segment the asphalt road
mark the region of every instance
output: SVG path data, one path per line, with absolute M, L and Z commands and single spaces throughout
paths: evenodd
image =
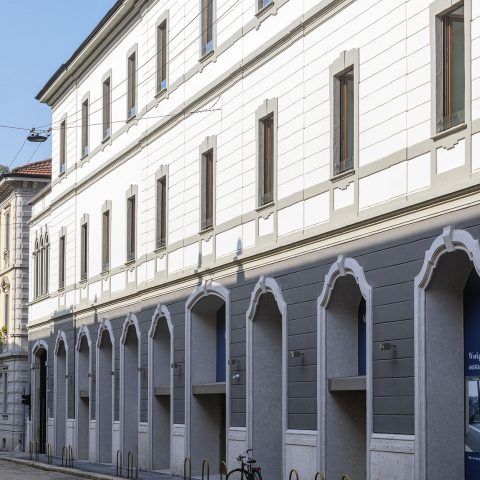
M 0 480 L 72 480 L 79 479 L 80 477 L 53 472 L 45 471 L 5 461 L 0 460 Z

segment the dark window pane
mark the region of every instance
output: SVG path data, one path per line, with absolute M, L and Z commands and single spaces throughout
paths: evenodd
M 274 174 L 274 122 L 273 115 L 271 115 L 260 121 L 260 171 L 260 192 L 259 205 L 261 206 L 273 202 Z
M 165 176 L 157 181 L 157 244 L 157 248 L 165 246 L 166 242 L 166 178 Z

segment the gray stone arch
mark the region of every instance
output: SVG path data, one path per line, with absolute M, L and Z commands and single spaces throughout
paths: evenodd
M 92 385 L 92 342 L 88 326 L 82 325 L 79 330 L 77 337 L 75 351 L 75 385 L 76 399 L 75 403 L 76 433 L 77 437 L 76 448 L 76 455 L 79 460 L 89 460 L 90 442 L 90 422 L 91 418 L 90 414 Z
M 129 450 L 135 457 L 136 462 L 138 459 L 138 437 L 140 418 L 140 391 L 141 369 L 141 333 L 138 320 L 135 314 L 129 312 L 124 323 L 120 343 L 120 440 L 124 458 L 127 458 Z
M 113 458 L 113 448 L 112 444 L 113 436 L 114 402 L 115 362 L 115 340 L 111 324 L 108 319 L 102 319 L 97 333 L 96 350 L 96 377 L 97 381 L 96 396 L 96 421 L 97 461 L 100 463 L 111 463 Z
M 280 287 L 275 279 L 261 276 L 252 293 L 249 308 L 246 314 L 247 359 L 246 388 L 247 445 L 254 450 L 254 455 L 263 469 L 265 479 L 282 478 L 287 475 L 285 464 L 285 434 L 287 426 L 287 306 Z M 268 382 L 269 388 L 255 388 L 256 381 L 262 383 L 263 378 L 264 383 Z M 257 349 L 255 342 L 261 344 L 268 339 L 272 342 Z M 268 448 L 255 448 L 259 445 L 268 445 Z M 268 419 L 260 422 L 261 416 Z M 280 418 L 277 411 L 281 411 Z
M 426 253 L 422 269 L 415 279 L 414 296 L 415 312 L 414 327 L 415 380 L 415 479 L 434 478 L 442 479 L 463 478 L 464 474 L 465 428 L 465 401 L 457 393 L 465 388 L 463 350 L 463 289 L 469 275 L 474 268 L 480 276 L 480 243 L 467 231 L 448 226 L 434 241 Z M 449 380 L 441 382 L 442 391 L 440 396 L 434 394 L 432 385 L 440 376 Z M 433 422 L 428 413 L 436 408 L 441 422 Z M 433 341 L 443 351 L 439 357 Z M 447 401 L 448 409 L 444 407 L 443 403 L 437 404 L 439 400 Z M 449 347 L 444 349 L 446 339 Z M 444 433 L 437 430 L 444 427 Z M 435 434 L 435 441 L 429 440 Z M 437 360 L 439 368 L 434 367 Z M 441 326 L 443 332 L 437 332 Z
M 55 432 L 55 448 L 56 455 L 61 455 L 63 447 L 66 446 L 66 429 L 68 410 L 68 357 L 69 353 L 68 348 L 68 344 L 65 332 L 60 329 L 57 334 L 54 351 L 54 410 Z
M 192 292 L 185 304 L 185 407 L 185 455 L 192 459 L 192 475 L 200 474 L 202 458 L 207 458 L 210 462 L 211 473 L 219 473 L 219 458 L 209 458 L 218 450 L 225 460 L 228 458 L 228 444 L 227 440 L 230 421 L 230 380 L 228 362 L 229 355 L 230 305 L 230 293 L 227 288 L 213 281 L 205 281 Z M 216 382 L 213 380 L 207 381 L 203 380 L 197 381 L 199 376 L 203 376 L 203 372 L 207 370 L 203 368 L 205 357 L 194 359 L 200 348 L 207 350 L 205 342 L 210 342 L 211 336 L 207 332 L 211 332 L 211 328 L 194 331 L 196 326 L 202 322 L 205 327 L 212 322 L 206 320 L 206 316 L 211 316 L 222 308 L 223 303 L 225 311 L 225 321 L 226 375 L 224 391 L 225 398 L 223 407 L 222 392 L 218 391 L 212 392 L 210 398 L 218 400 L 219 409 L 212 406 L 214 402 L 209 402 L 212 409 L 210 412 L 212 423 L 202 428 L 201 422 L 206 421 L 199 413 L 202 409 L 200 403 L 207 395 L 193 395 L 193 383 L 207 384 Z M 210 428 L 213 423 L 220 425 L 224 439 L 221 434 L 219 439 Z M 196 438 L 202 430 L 210 435 L 208 442 Z M 224 407 L 224 428 L 220 411 Z M 205 333 L 209 338 L 199 338 Z M 195 344 L 191 337 L 195 335 Z M 196 369 L 191 368 L 195 362 Z M 205 309 L 200 313 L 200 309 Z
M 174 329 L 169 310 L 165 305 L 158 305 L 153 315 L 148 335 L 148 356 L 149 360 L 148 379 L 149 449 L 150 469 L 155 470 L 165 470 L 171 468 L 171 433 L 173 422 L 173 374 L 174 352 Z
M 32 402 L 31 407 L 31 442 L 39 442 L 40 453 L 45 453 L 48 440 L 48 409 L 47 405 L 48 399 L 47 395 L 48 387 L 48 344 L 43 340 L 37 340 L 34 344 L 31 350 L 31 369 L 32 373 L 31 378 L 31 398 Z
M 369 445 L 373 429 L 372 403 L 373 387 L 372 367 L 373 363 L 373 350 L 372 346 L 373 336 L 372 287 L 368 284 L 363 269 L 355 259 L 341 255 L 331 267 L 325 278 L 322 292 L 317 301 L 317 405 L 319 470 L 327 477 L 335 478 L 347 474 L 360 478 L 365 475 L 369 479 L 370 450 Z M 342 377 L 355 377 L 354 369 L 358 367 L 356 362 L 357 358 L 346 358 L 345 351 L 353 351 L 345 345 L 330 345 L 335 341 L 356 343 L 358 338 L 358 329 L 347 331 L 351 324 L 357 326 L 359 306 L 362 298 L 365 302 L 366 347 L 365 405 L 364 409 L 365 429 L 355 431 L 348 419 L 342 418 L 337 422 L 331 412 L 334 408 L 328 386 L 329 376 L 328 363 L 338 365 Z M 327 451 L 327 445 L 339 442 L 346 445 L 361 444 L 355 456 L 349 453 L 350 464 L 346 465 L 345 450 L 337 450 L 338 458 L 334 458 L 335 452 Z M 336 338 L 328 338 L 328 323 L 338 324 Z M 337 465 L 342 470 L 329 472 L 328 464 Z M 334 351 L 344 358 L 345 362 L 329 354 Z M 359 438 L 359 442 L 349 441 L 356 434 Z M 342 431 L 334 424 L 343 425 Z M 359 467 L 363 472 L 355 471 Z M 335 422 L 329 426 L 330 421 Z

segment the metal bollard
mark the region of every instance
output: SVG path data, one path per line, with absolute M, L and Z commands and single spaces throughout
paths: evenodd
M 51 465 L 53 464 L 53 460 L 52 447 L 50 443 L 48 443 L 47 446 L 47 463 Z
M 134 460 L 134 456 L 132 452 L 130 450 L 127 455 L 127 478 L 133 478 L 133 472 Z
M 73 468 L 73 449 L 71 445 L 69 445 L 67 449 L 67 467 L 69 468 Z
M 220 480 L 223 480 L 223 476 L 225 475 L 225 478 L 228 474 L 228 469 L 225 461 L 221 461 L 220 464 L 219 472 L 220 476 Z
M 38 441 L 36 441 L 35 444 L 35 461 L 39 462 L 40 445 Z
M 292 469 L 290 472 L 289 476 L 289 480 L 292 480 L 293 475 L 295 475 L 295 480 L 299 480 L 299 475 L 297 471 L 298 470 Z
M 209 464 L 208 460 L 204 459 L 202 463 L 202 477 L 201 475 L 202 480 L 205 480 L 205 468 L 206 466 L 207 475 L 206 479 L 209 480 Z
M 186 457 L 184 461 L 184 477 L 183 475 L 184 480 L 188 480 L 187 479 L 191 480 L 191 459 L 188 457 Z M 186 472 L 187 470 L 187 463 L 189 467 L 189 473 L 188 478 Z
M 118 477 L 122 477 L 123 464 L 122 453 L 120 450 L 117 450 L 116 457 L 116 476 Z
M 28 451 L 29 455 L 29 459 L 32 460 L 33 458 L 33 443 L 31 440 L 29 443 L 29 449 Z
M 64 464 L 64 454 L 65 456 L 65 464 L 66 462 L 66 457 L 67 447 L 65 446 L 62 447 L 61 464 L 63 468 Z
M 317 472 L 315 476 L 315 480 L 325 480 L 325 477 L 319 472 Z

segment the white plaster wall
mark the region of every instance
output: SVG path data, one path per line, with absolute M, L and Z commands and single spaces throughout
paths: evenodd
M 91 419 L 89 429 L 89 461 L 91 462 L 95 462 L 97 458 L 97 444 L 96 425 L 96 421 Z
M 310 432 L 289 430 L 285 434 L 285 475 L 289 475 L 293 468 L 297 471 L 299 478 L 314 479 L 317 472 L 317 442 L 318 434 L 315 430 Z
M 139 469 L 148 469 L 149 461 L 148 455 L 149 449 L 149 432 L 148 423 L 142 422 L 139 424 L 138 441 L 138 463 Z
M 247 448 L 246 443 L 246 429 L 239 427 L 231 427 L 228 432 L 228 446 L 227 450 L 228 454 L 227 463 L 227 467 L 229 471 L 239 466 L 237 460 L 238 456 L 239 456 L 245 452 Z
M 370 480 L 383 480 L 388 478 L 390 480 L 410 480 L 414 478 L 414 436 L 390 435 L 384 435 L 374 434 L 371 440 L 370 447 L 371 453 Z
M 172 437 L 171 464 L 171 474 L 176 475 L 183 476 L 184 471 L 185 449 L 185 425 L 179 425 L 173 424 L 171 432 Z

